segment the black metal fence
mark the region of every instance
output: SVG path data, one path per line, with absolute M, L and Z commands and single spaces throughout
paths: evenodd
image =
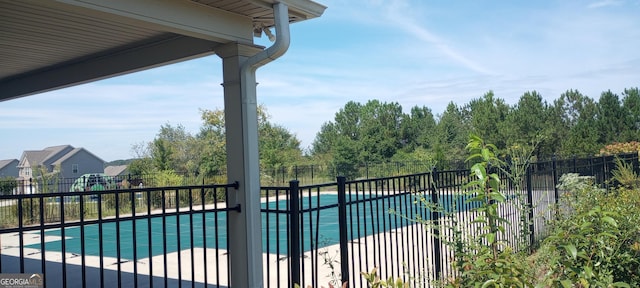
M 270 232 L 265 244 L 266 262 L 265 272 L 266 278 L 265 287 L 292 287 L 291 283 L 300 283 L 302 287 L 327 287 L 329 283 L 339 288 L 339 283 L 346 281 L 350 283 L 348 287 L 367 287 L 359 273 L 376 267 L 381 275 L 401 277 L 406 281 L 411 278 L 416 287 L 427 287 L 446 272 L 447 264 L 453 255 L 441 242 L 441 237 L 449 237 L 452 231 L 438 231 L 437 227 L 424 224 L 428 221 L 448 221 L 446 215 L 456 213 L 469 220 L 474 217 L 470 213 L 473 203 L 466 203 L 461 186 L 452 184 L 469 176 L 467 171 L 443 171 L 436 174 L 426 173 L 369 180 L 347 181 L 340 176 L 335 183 L 299 187 L 297 181 L 291 181 L 289 189 L 275 188 L 264 188 L 265 193 L 271 196 L 267 198 L 263 212 L 267 214 L 265 229 Z M 438 182 L 443 184 L 440 188 Z
M 227 252 L 228 234 L 227 211 L 239 211 L 239 207 L 226 207 L 224 200 L 237 186 L 230 184 L 53 193 L 0 196 L 0 273 L 45 273 L 46 287 L 229 287 L 229 256 Z M 300 181 L 290 181 L 288 186 L 266 186 L 261 189 L 265 287 L 322 286 L 348 281 L 350 287 L 367 287 L 359 273 L 377 267 L 380 275 L 397 277 L 413 282 L 416 287 L 429 287 L 434 281 L 454 275 L 450 264 L 455 255 L 443 242 L 454 236 L 453 224 L 469 236 L 474 234 L 477 203 L 466 201 L 471 197 L 463 187 L 471 178 L 467 169 L 422 172 L 406 175 L 347 181 L 343 176 L 330 183 L 300 186 Z M 515 182 L 500 171 L 505 196 L 510 200 L 499 206 L 500 215 L 511 222 L 499 237 L 518 250 L 526 249 L 547 234 L 547 221 L 554 216 L 553 209 L 562 193 L 556 187 L 560 176 L 566 172 L 592 176 L 600 185 L 611 185 L 611 173 L 615 168 L 613 156 L 595 158 L 554 160 L 532 163 L 519 181 Z M 638 157 L 634 154 L 620 156 L 638 171 Z M 426 225 L 431 222 L 441 226 Z
M 377 268 L 379 275 L 398 277 L 413 283 L 415 287 L 430 287 L 435 281 L 454 276 L 455 272 L 450 268 L 455 253 L 443 242 L 453 240 L 455 226 L 462 231 L 464 237 L 471 237 L 478 232 L 478 224 L 473 222 L 478 215 L 474 210 L 479 204 L 467 201 L 472 196 L 463 187 L 471 178 L 468 170 L 446 170 L 400 176 L 351 181 L 339 176 L 336 182 L 316 185 L 299 186 L 299 181 L 291 181 L 288 187 L 263 187 L 264 201 L 264 229 L 268 231 L 265 241 L 265 287 L 292 287 L 292 283 L 300 283 L 302 287 L 318 287 L 348 281 L 350 287 L 367 287 L 359 273 Z M 615 168 L 614 156 L 591 158 L 555 159 L 530 164 L 517 181 L 507 175 L 510 171 L 498 171 L 503 185 L 503 192 L 509 201 L 498 206 L 499 214 L 509 222 L 499 237 L 517 251 L 529 249 L 548 234 L 548 220 L 553 218 L 562 193 L 557 188 L 559 177 L 567 172 L 592 176 L 598 185 L 612 185 L 612 172 Z M 638 154 L 618 155 L 622 160 L 633 164 L 634 170 L 638 172 Z
M 228 270 L 226 265 L 229 261 L 226 249 L 228 243 L 226 217 L 228 211 L 240 209 L 236 207 L 226 207 L 223 200 L 238 186 L 230 184 L 100 191 L 82 192 L 65 192 L 0 196 L 0 209 L 4 210 L 0 232 L 0 273 L 44 273 L 45 287 L 168 287 L 223 286 L 228 284 Z

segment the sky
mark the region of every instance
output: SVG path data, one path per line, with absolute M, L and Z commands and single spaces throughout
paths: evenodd
M 258 70 L 258 102 L 266 107 L 273 123 L 283 126 L 301 140 L 301 148 L 309 149 L 322 124 L 334 120 L 335 115 L 349 100 L 364 104 L 370 100 L 399 103 L 407 114 L 413 106 L 428 106 L 435 115 L 441 114 L 450 101 L 462 106 L 490 91 L 513 106 L 526 91 L 538 91 L 549 104 L 571 88 L 597 100 L 603 91 L 610 90 L 620 96 L 624 88 L 640 87 L 640 0 L 474 1 L 390 0 L 315 0 L 328 7 L 321 17 L 293 24 L 291 28 L 291 45 L 286 54 Z M 0 102 L 0 159 L 19 159 L 25 150 L 40 150 L 50 146 L 66 144 L 85 148 L 106 161 L 134 158 L 133 145 L 151 142 L 163 124 L 182 125 L 189 133 L 196 134 L 201 127 L 200 110 L 223 109 L 222 70 L 220 57 L 213 55 L 206 57 L 22 98 Z M 270 42 L 264 37 L 254 39 L 258 45 L 270 46 Z

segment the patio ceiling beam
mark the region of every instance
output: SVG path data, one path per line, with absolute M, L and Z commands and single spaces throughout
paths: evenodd
M 134 46 L 75 60 L 71 63 L 67 63 L 6 80 L 0 82 L 0 101 L 26 96 L 34 94 L 125 74 L 203 56 L 214 54 L 214 49 L 221 43 L 177 35 L 167 38 L 159 39 L 143 46 Z

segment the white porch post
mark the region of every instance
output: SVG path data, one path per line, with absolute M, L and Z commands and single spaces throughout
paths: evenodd
M 226 136 L 227 162 L 227 174 L 229 183 L 237 181 L 240 188 L 234 193 L 230 193 L 227 202 L 228 208 L 240 204 L 241 212 L 230 211 L 228 215 L 229 234 L 228 247 L 230 255 L 231 287 L 263 287 L 262 262 L 262 232 L 260 212 L 260 192 L 257 115 L 256 84 L 255 69 L 248 69 L 244 73 L 241 68 L 244 62 L 250 57 L 263 50 L 260 47 L 236 43 L 230 43 L 216 49 L 216 54 L 223 59 L 223 76 Z

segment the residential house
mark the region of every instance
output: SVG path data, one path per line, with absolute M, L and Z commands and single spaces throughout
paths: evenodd
M 68 187 L 80 176 L 87 173 L 102 173 L 104 170 L 104 161 L 84 148 L 76 148 L 70 145 L 61 145 L 57 146 L 48 147 L 42 150 L 34 150 L 24 151 L 17 167 L 19 179 L 22 183 L 18 193 L 25 194 L 48 192 L 68 191 Z
M 18 168 L 17 168 L 19 161 L 16 159 L 9 159 L 5 160 L 0 160 L 0 178 L 10 177 L 15 178 L 19 177 L 18 176 Z
M 137 187 L 142 187 L 142 179 L 138 176 L 131 177 L 128 165 L 114 165 L 105 167 L 104 174 L 112 178 L 117 184 L 118 189 L 122 188 Z
M 111 165 L 113 166 L 108 166 L 104 168 L 104 174 L 108 176 L 115 177 L 121 177 L 125 176 L 129 174 L 128 165 Z
M 14 194 L 16 191 L 16 179 L 18 176 L 18 171 L 17 166 L 19 161 L 16 159 L 8 159 L 6 160 L 0 160 L 0 195 Z

